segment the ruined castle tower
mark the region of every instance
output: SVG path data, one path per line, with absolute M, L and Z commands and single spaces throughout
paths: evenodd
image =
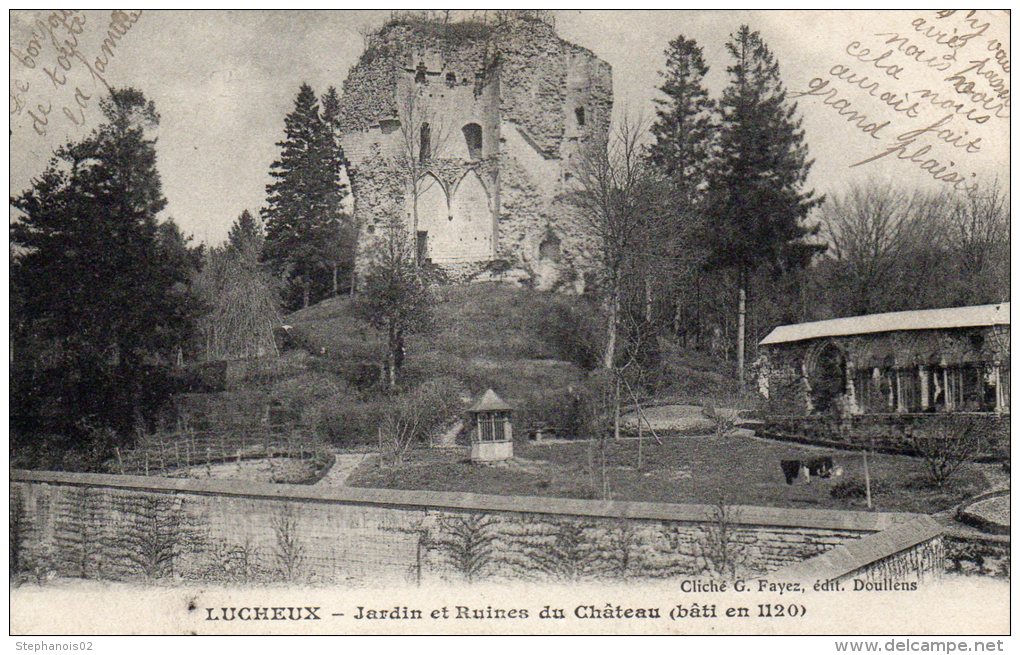
M 517 18 L 495 25 L 471 22 L 442 24 L 411 20 L 394 20 L 371 37 L 365 51 L 344 82 L 340 120 L 341 139 L 350 164 L 355 217 L 359 230 L 358 267 L 362 269 L 373 245 L 396 215 L 404 219 L 420 259 L 428 259 L 455 280 L 479 280 L 501 275 L 526 279 L 540 288 L 583 287 L 587 241 L 570 198 L 573 166 L 584 144 L 607 135 L 612 107 L 611 68 L 589 51 L 560 39 L 551 25 L 536 19 Z

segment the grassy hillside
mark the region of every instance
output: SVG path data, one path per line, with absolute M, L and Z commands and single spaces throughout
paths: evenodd
M 494 284 L 446 287 L 438 292 L 434 329 L 427 334 L 413 335 L 408 341 L 402 389 L 407 390 L 429 380 L 443 379 L 452 392 L 460 395 L 463 406 L 487 388 L 493 388 L 515 407 L 519 430 L 538 421 L 561 428 L 573 421 L 574 398 L 588 368 L 594 363 L 592 312 L 577 298 Z M 310 386 L 336 390 L 319 408 L 324 436 L 337 443 L 372 443 L 380 414 L 392 399 L 378 384 L 384 344 L 372 328 L 353 316 L 350 298 L 334 298 L 286 317 L 294 343 L 310 354 L 306 372 L 288 384 L 295 393 Z
M 487 388 L 493 388 L 514 407 L 516 431 L 521 435 L 538 423 L 572 437 L 579 432 L 587 373 L 598 364 L 602 326 L 597 311 L 581 298 L 492 283 L 438 288 L 432 331 L 409 337 L 401 387 L 395 394 L 380 384 L 384 345 L 377 331 L 354 315 L 351 298 L 333 298 L 285 317 L 292 343 L 264 374 L 249 376 L 226 391 L 179 397 L 177 415 L 185 414 L 193 428 L 239 429 L 258 422 L 268 406 L 272 423 L 297 422 L 337 446 L 376 446 L 378 428 L 389 409 L 405 394 L 426 382 L 439 383 L 445 397 L 457 399 L 463 409 Z M 711 403 L 744 406 L 726 364 L 662 340 L 658 346 L 658 368 L 649 375 L 650 391 L 661 402 Z M 452 425 L 456 415 L 442 423 Z

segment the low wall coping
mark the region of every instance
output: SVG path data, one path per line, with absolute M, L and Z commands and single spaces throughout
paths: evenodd
M 210 479 L 206 480 L 69 472 L 11 470 L 10 482 L 99 487 L 165 493 L 179 493 L 308 502 L 406 507 L 421 509 L 447 509 L 679 521 L 684 522 L 708 522 L 713 520 L 716 508 L 710 505 L 615 501 L 523 496 L 508 496 L 422 490 L 402 490 L 350 487 L 323 487 Z M 878 532 L 920 516 L 908 513 L 786 508 L 755 506 L 730 506 L 731 522 L 738 525 L 839 530 L 862 532 Z
M 774 573 L 778 578 L 792 580 L 833 580 L 845 577 L 870 565 L 908 549 L 936 538 L 944 534 L 945 528 L 928 515 L 916 515 L 913 519 L 898 524 L 886 530 L 844 543 L 815 557 L 793 564 Z

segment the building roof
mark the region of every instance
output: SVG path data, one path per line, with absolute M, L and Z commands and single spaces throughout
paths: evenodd
M 467 411 L 472 412 L 503 411 L 508 411 L 512 408 L 496 394 L 492 389 L 488 389 L 476 403 Z
M 1010 302 L 999 304 L 883 313 L 780 326 L 776 328 L 760 341 L 760 345 L 778 344 L 819 338 L 910 330 L 949 329 L 1010 324 Z

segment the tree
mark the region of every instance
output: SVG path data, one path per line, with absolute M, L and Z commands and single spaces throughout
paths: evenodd
M 823 208 L 821 221 L 831 254 L 838 263 L 831 282 L 836 288 L 848 315 L 858 315 L 890 310 L 890 297 L 895 297 L 902 286 L 900 276 L 912 250 L 938 237 L 939 226 L 933 211 L 935 204 L 927 193 L 907 191 L 888 182 L 870 181 L 865 184 L 854 185 L 848 191 L 833 198 Z
M 100 103 L 104 121 L 83 140 L 60 147 L 33 186 L 10 201 L 18 213 L 11 226 L 11 239 L 17 250 L 12 269 L 12 327 L 16 366 L 15 391 L 15 415 L 50 417 L 35 428 L 81 435 L 81 422 L 117 428 L 123 434 L 161 402 L 166 388 L 159 385 L 151 367 L 173 361 L 189 334 L 196 304 L 187 291 L 190 256 L 186 240 L 169 220 L 161 225 L 156 216 L 166 205 L 156 164 L 155 137 L 160 116 L 139 90 L 114 88 Z
M 745 321 L 747 290 L 750 274 L 762 266 L 779 271 L 803 268 L 824 246 L 808 243 L 807 238 L 817 234 L 818 227 L 807 227 L 803 223 L 811 210 L 824 200 L 803 189 L 811 165 L 795 103 L 789 103 L 780 76 L 778 63 L 758 32 L 753 32 L 744 24 L 725 45 L 734 62 L 727 69 L 730 79 L 719 104 L 720 131 L 716 157 L 709 183 L 713 213 L 709 234 L 712 250 L 710 265 L 720 268 L 734 268 L 737 273 L 738 301 L 737 348 L 737 373 L 741 386 L 744 380 Z
M 957 305 L 1003 302 L 1009 298 L 1008 284 L 1003 283 L 1009 279 L 1010 264 L 1009 249 L 1010 244 L 1009 233 L 1010 229 L 1009 194 L 997 180 L 983 186 L 984 192 L 974 196 L 959 195 L 941 205 L 949 207 L 949 214 L 941 227 L 952 252 L 952 260 L 958 264 L 953 279 L 951 303 Z
M 616 366 L 618 341 L 625 294 L 625 287 L 635 264 L 649 255 L 643 248 L 653 241 L 652 230 L 661 229 L 661 221 L 650 220 L 656 204 L 649 201 L 660 179 L 644 158 L 640 142 L 643 132 L 641 122 L 625 117 L 615 131 L 605 138 L 592 137 L 583 147 L 575 166 L 576 190 L 571 198 L 580 211 L 580 222 L 594 241 L 594 264 L 606 314 L 606 332 L 602 360 L 602 368 L 612 369 Z
M 619 438 L 621 394 L 625 383 L 621 372 L 637 360 L 641 346 L 645 344 L 652 321 L 646 309 L 648 305 L 649 282 L 671 257 L 670 229 L 664 213 L 675 204 L 670 194 L 672 187 L 650 163 L 640 144 L 644 133 L 642 122 L 625 117 L 617 128 L 605 138 L 592 137 L 583 147 L 575 166 L 576 188 L 571 198 L 580 211 L 579 222 L 593 239 L 593 266 L 605 316 L 605 329 L 601 365 L 613 378 L 614 436 Z
M 254 218 L 249 211 L 245 208 L 228 230 L 227 247 L 237 252 L 253 251 L 261 254 L 265 241 L 265 232 L 264 227 L 258 219 Z
M 260 223 L 246 209 L 231 226 L 226 246 L 209 250 L 203 270 L 194 279 L 195 292 L 203 300 L 206 310 L 199 323 L 205 360 L 242 359 L 277 354 L 274 331 L 280 325 L 279 310 L 279 281 L 260 259 L 265 237 Z
M 396 388 L 404 359 L 406 335 L 424 331 L 431 327 L 432 311 L 432 296 L 423 271 L 417 264 L 410 236 L 399 217 L 394 217 L 370 253 L 371 260 L 364 275 L 363 288 L 355 305 L 356 312 L 373 327 L 385 333 L 387 347 L 383 366 L 388 387 Z
M 702 204 L 715 134 L 713 115 L 715 105 L 704 86 L 704 79 L 709 70 L 703 59 L 702 49 L 694 40 L 678 35 L 666 49 L 666 68 L 660 72 L 663 82 L 659 89 L 665 97 L 655 99 L 657 120 L 650 128 L 655 141 L 649 149 L 649 156 L 673 187 L 674 206 L 667 217 L 670 227 L 671 264 L 658 278 L 668 293 L 674 333 L 681 333 L 683 312 L 690 302 L 684 297 L 692 285 L 698 290 L 700 271 L 704 258 L 698 234 L 703 228 Z M 700 332 L 701 314 L 695 311 L 694 339 Z
M 666 98 L 655 98 L 657 119 L 650 129 L 656 141 L 649 147 L 649 156 L 673 181 L 680 192 L 679 199 L 689 203 L 694 201 L 696 192 L 703 188 L 708 170 L 714 130 L 712 115 L 714 104 L 702 83 L 709 70 L 703 59 L 702 50 L 695 41 L 681 35 L 671 41 L 666 51 L 666 69 L 659 74 L 665 79 L 659 89 Z
M 341 203 L 347 192 L 346 185 L 341 182 L 342 155 L 333 129 L 322 120 L 314 93 L 308 84 L 302 84 L 295 101 L 295 108 L 285 119 L 285 140 L 277 144 L 281 149 L 281 157 L 271 165 L 270 175 L 276 180 L 267 186 L 267 207 L 262 210 L 267 230 L 264 256 L 275 272 L 295 284 L 301 291 L 301 306 L 309 306 L 315 285 L 336 259 L 332 253 L 340 226 Z

